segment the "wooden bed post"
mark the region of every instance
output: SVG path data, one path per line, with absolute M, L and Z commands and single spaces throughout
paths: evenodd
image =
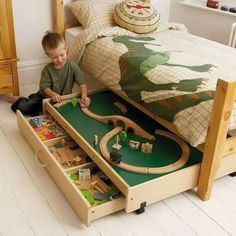
M 219 79 L 217 83 L 217 87 L 214 101 L 212 111 L 207 137 L 204 150 L 203 160 L 201 166 L 200 175 L 198 185 L 197 195 L 203 200 L 209 200 L 211 192 L 214 179 L 215 179 L 216 173 L 220 165 L 221 160 L 225 145 L 229 121 L 235 96 L 236 82 L 230 83 Z
M 63 35 L 64 35 L 64 1 L 62 0 L 53 0 L 53 4 L 54 18 L 54 30 L 59 33 Z

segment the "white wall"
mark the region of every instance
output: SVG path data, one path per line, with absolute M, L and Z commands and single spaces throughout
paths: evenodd
M 179 4 L 179 0 L 172 0 L 170 8 L 169 20 L 173 22 L 177 22 L 185 24 L 191 33 L 195 35 L 219 42 L 224 44 L 228 44 L 228 42 L 231 26 L 233 22 L 236 22 L 236 16 L 222 14 L 214 12 L 196 8 L 186 6 Z M 236 0 L 231 0 L 232 4 L 236 7 Z
M 169 18 L 169 12 L 170 4 L 171 0 L 151 0 L 150 2 L 153 6 L 154 7 L 158 10 L 159 13 L 160 11 L 161 18 L 161 22 L 168 22 Z
M 48 58 L 45 56 L 41 46 L 41 40 L 45 32 L 53 29 L 53 18 L 52 9 L 53 5 L 51 0 L 12 0 L 13 8 L 14 22 L 17 54 L 19 59 L 18 66 L 19 81 L 20 85 L 31 83 L 35 83 L 39 81 L 42 68 L 48 62 Z M 170 0 L 151 0 L 151 4 L 161 12 L 161 21 L 168 21 L 169 12 Z M 65 0 L 66 4 L 72 0 Z
M 19 81 L 20 85 L 28 83 L 34 83 L 39 81 L 42 68 L 48 61 L 47 57 L 45 56 L 41 46 L 41 40 L 45 32 L 52 29 L 52 5 L 51 1 L 47 0 L 12 0 L 13 8 L 13 12 L 15 33 L 16 43 L 17 55 L 19 59 L 18 65 L 18 69 Z

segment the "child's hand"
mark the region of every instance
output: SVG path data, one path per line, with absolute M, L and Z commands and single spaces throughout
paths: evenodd
M 84 106 L 89 107 L 90 103 L 90 98 L 86 96 L 83 96 L 82 94 L 81 98 L 81 102 Z
M 50 97 L 52 98 L 54 102 L 58 103 L 62 101 L 61 96 L 59 94 L 55 93 Z

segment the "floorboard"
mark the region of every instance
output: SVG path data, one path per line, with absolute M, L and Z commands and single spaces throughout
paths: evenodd
M 14 149 L 8 141 L 4 133 L 1 128 L 0 133 L 0 140 L 2 148 L 0 152 L 1 160 L 1 171 L 9 189 L 8 190 L 8 197 L 10 197 L 12 203 L 16 204 L 18 209 L 17 214 L 15 215 L 15 207 L 9 208 L 9 212 L 7 212 L 7 206 L 5 212 L 1 211 L 1 215 L 5 222 L 4 226 L 8 226 L 8 230 L 16 230 L 16 226 L 19 225 L 19 229 L 21 224 L 16 224 L 11 221 L 11 216 L 19 216 L 19 218 L 25 219 L 29 227 L 33 232 L 37 232 L 37 235 L 44 235 L 47 233 L 56 233 L 56 235 L 66 235 L 65 231 L 61 225 L 57 220 L 49 205 L 48 205 L 34 181 L 32 179 L 29 173 L 21 162 L 16 153 Z M 10 214 L 8 218 L 6 213 Z M 22 218 L 19 214 L 21 214 Z
M 230 235 L 236 235 L 236 224 L 235 226 L 236 218 L 236 212 L 230 208 L 230 207 L 225 204 L 214 194 L 212 194 L 210 200 L 203 202 L 192 192 L 189 191 L 183 194 L 191 201 L 207 215 L 213 221 L 221 227 L 226 232 Z M 215 191 L 215 185 L 212 190 Z M 221 180 L 216 180 L 219 181 Z
M 205 212 L 200 209 L 192 202 L 187 198 L 186 198 L 184 194 L 179 194 L 175 196 L 168 199 L 164 200 L 165 203 L 179 218 L 198 235 L 227 235 L 227 232 L 220 226 L 209 217 Z
M 158 227 L 159 228 L 161 233 L 160 235 L 187 235 L 191 236 L 193 235 L 197 235 L 191 228 L 174 213 L 172 209 L 167 206 L 163 201 L 162 201 L 147 207 L 146 212 L 146 213 L 150 218 Z

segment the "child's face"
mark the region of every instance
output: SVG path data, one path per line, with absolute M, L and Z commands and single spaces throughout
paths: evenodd
M 57 48 L 53 49 L 47 49 L 46 51 L 46 55 L 51 59 L 53 63 L 55 68 L 59 68 L 63 67 L 66 62 L 67 58 L 67 49 L 64 43 L 61 43 Z

